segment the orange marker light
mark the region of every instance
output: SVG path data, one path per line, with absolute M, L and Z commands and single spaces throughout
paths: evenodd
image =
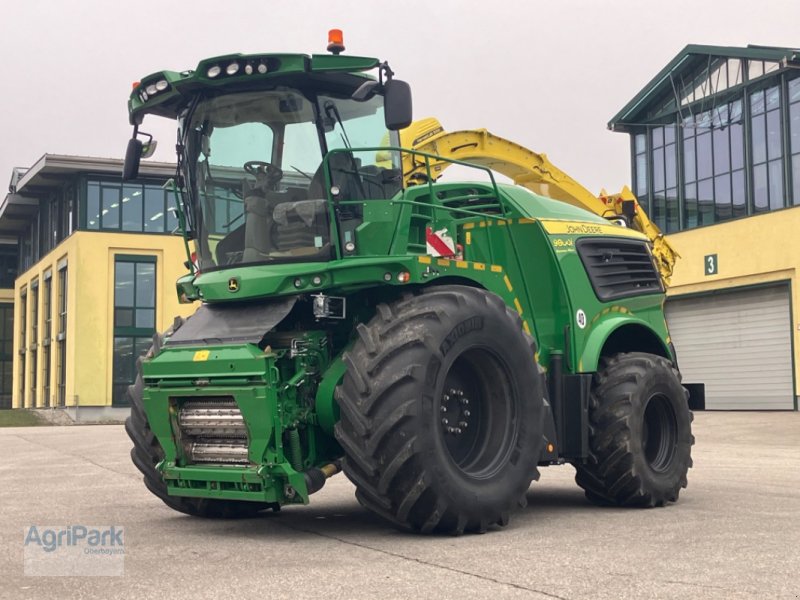
M 140 81 L 136 81 L 132 82 L 132 89 L 136 89 L 140 85 Z
M 335 55 L 339 54 L 346 49 L 343 43 L 343 34 L 342 30 L 338 29 L 330 29 L 329 32 L 329 36 L 327 50 Z

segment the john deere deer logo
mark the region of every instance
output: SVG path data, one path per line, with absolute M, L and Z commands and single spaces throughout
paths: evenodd
M 239 282 L 237 278 L 230 278 L 228 282 L 228 288 L 230 292 L 237 292 L 239 288 Z

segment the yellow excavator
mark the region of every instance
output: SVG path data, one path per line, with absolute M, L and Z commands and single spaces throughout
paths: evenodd
M 659 229 L 649 218 L 627 186 L 618 194 L 596 196 L 549 161 L 545 154 L 537 153 L 482 129 L 446 132 L 436 118 L 427 118 L 414 122 L 400 133 L 402 146 L 446 159 L 453 159 L 480 165 L 511 178 L 513 182 L 538 194 L 588 210 L 609 220 L 642 232 L 651 240 L 655 257 L 664 286 L 668 286 L 678 254 Z M 429 160 L 429 168 L 420 156 L 405 153 L 403 168 L 405 183 L 411 185 L 424 181 L 429 177 L 437 179 L 452 162 Z

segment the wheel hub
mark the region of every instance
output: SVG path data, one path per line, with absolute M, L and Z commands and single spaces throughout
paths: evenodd
M 471 412 L 469 408 L 470 402 L 463 389 L 452 387 L 445 391 L 441 400 L 441 408 L 442 418 L 441 423 L 443 431 L 449 435 L 460 436 L 469 428 L 470 424 Z
M 488 478 L 506 462 L 512 449 L 515 437 L 515 418 L 520 397 L 512 387 L 508 369 L 495 353 L 481 347 L 467 350 L 457 357 L 448 370 L 437 403 L 438 435 L 455 466 L 466 476 L 478 479 Z

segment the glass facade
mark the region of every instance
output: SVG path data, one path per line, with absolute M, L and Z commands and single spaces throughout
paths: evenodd
M 72 233 L 76 228 L 77 205 L 76 198 L 79 182 L 77 177 L 69 177 L 63 185 L 50 191 L 34 195 L 39 203 L 39 209 L 35 215 L 25 227 L 19 237 L 17 246 L 19 251 L 15 271 L 21 273 L 27 270 L 41 258 Z
M 26 403 L 26 357 L 27 347 L 26 343 L 27 337 L 27 288 L 22 288 L 20 292 L 20 297 L 19 304 L 20 308 L 19 339 L 19 343 L 18 347 L 19 357 L 19 384 L 20 406 L 26 407 L 30 405 Z
M 746 186 L 744 170 L 744 144 L 742 118 L 742 102 L 737 100 L 682 120 L 683 186 L 683 213 L 682 228 L 690 228 L 714 223 L 746 215 Z
M 47 271 L 44 275 L 42 298 L 43 322 L 41 349 L 42 382 L 43 388 L 43 396 L 42 400 L 44 406 L 52 406 L 53 400 L 51 392 L 51 350 L 52 318 L 52 271 Z
M 760 90 L 750 95 L 750 113 L 753 193 L 755 213 L 784 208 L 783 175 L 783 152 L 781 120 L 781 100 L 779 87 L 775 85 L 764 90 Z
M 38 326 L 39 312 L 39 283 L 38 279 L 34 279 L 31 284 L 30 303 L 30 332 L 28 341 L 29 381 L 29 402 L 31 407 L 37 407 L 37 367 L 39 332 Z
M 659 221 L 664 222 L 666 231 L 674 231 L 678 229 L 678 221 L 679 217 L 677 187 L 677 159 L 675 127 L 657 127 L 652 130 L 651 140 L 652 144 L 652 194 L 648 194 L 651 199 L 653 214 Z
M 11 408 L 12 399 L 13 381 L 12 369 L 13 367 L 13 338 L 14 334 L 13 323 L 13 303 L 0 303 L 0 409 Z
M 134 379 L 136 358 L 148 348 L 156 328 L 156 258 L 151 256 L 118 255 L 113 265 L 114 303 L 112 337 L 102 344 L 108 351 L 110 382 L 100 382 L 83 392 L 73 387 L 71 373 L 75 370 L 68 345 L 72 345 L 75 332 L 68 330 L 68 312 L 79 308 L 69 305 L 69 289 L 76 281 L 70 282 L 67 255 L 74 252 L 74 246 L 59 245 L 75 231 L 86 231 L 86 238 L 95 238 L 94 232 L 171 235 L 178 225 L 173 205 L 174 195 L 163 190 L 157 174 L 136 182 L 124 183 L 110 171 L 92 173 L 89 169 L 66 172 L 46 165 L 16 192 L 23 200 L 34 200 L 38 210 L 25 213 L 25 225 L 18 226 L 17 244 L 12 239 L 0 245 L 0 287 L 11 288 L 18 284 L 14 302 L 7 311 L 0 303 L 0 408 L 12 404 L 22 407 L 72 406 L 80 402 L 87 405 L 126 404 L 125 390 Z M 111 244 L 119 251 L 139 252 L 143 245 L 168 250 L 175 240 L 163 238 L 159 241 L 119 235 L 113 242 L 98 235 L 98 247 Z M 235 219 L 237 207 L 223 204 L 226 220 Z M 91 306 L 80 306 L 81 310 L 96 310 Z M 34 202 L 23 202 L 32 207 Z
M 800 78 L 795 71 L 781 69 L 777 62 L 720 57 L 713 57 L 693 70 L 672 75 L 675 88 L 653 104 L 646 114 L 654 123 L 626 124 L 631 134 L 633 188 L 649 216 L 662 231 L 669 233 L 800 204 Z
M 37 407 L 37 384 L 41 382 L 41 396 L 38 406 L 48 407 L 65 405 L 67 308 L 67 268 L 65 259 L 58 264 L 57 281 L 53 282 L 53 270 L 47 269 L 41 278 L 32 279 L 29 287 L 21 288 L 19 298 L 20 318 L 16 331 L 19 338 L 19 374 L 18 389 L 20 396 L 20 406 L 32 408 Z M 12 375 L 13 304 L 0 305 L 0 391 L 0 407 L 2 407 L 7 393 L 9 398 Z M 55 350 L 55 365 L 53 365 L 53 354 Z M 53 292 L 57 294 L 54 305 Z
M 157 184 L 124 183 L 112 180 L 99 180 L 89 179 L 86 185 L 86 202 L 85 215 L 82 221 L 87 230 L 113 230 L 143 233 L 170 233 L 176 229 L 178 225 L 174 210 L 169 209 L 174 206 L 174 196 Z
M 800 78 L 789 81 L 788 87 L 788 108 L 790 139 L 789 147 L 792 188 L 792 192 L 791 196 L 793 205 L 800 205 Z
M 18 272 L 18 251 L 16 246 L 4 245 L 0 245 L 0 288 L 12 289 Z
M 66 369 L 67 313 L 68 272 L 67 263 L 65 262 L 59 266 L 58 273 L 58 332 L 56 336 L 56 341 L 57 351 L 56 380 L 57 392 L 56 401 L 58 406 L 66 406 Z
M 156 258 L 149 256 L 130 255 L 122 256 L 117 255 L 115 262 L 113 362 L 112 404 L 116 406 L 128 404 L 126 389 L 136 378 L 136 359 L 146 352 L 152 342 L 152 337 L 155 332 L 156 314 L 155 306 L 156 292 Z
M 158 182 L 141 182 L 123 183 L 118 179 L 81 175 L 66 176 L 64 185 L 40 194 L 25 192 L 38 198 L 40 208 L 19 236 L 17 247 L 4 252 L 0 250 L 0 287 L 13 287 L 13 280 L 18 272 L 22 274 L 76 230 L 117 231 L 153 234 L 170 234 L 179 227 L 174 209 L 174 195 L 164 190 Z M 3 285 L 4 274 L 11 285 Z

